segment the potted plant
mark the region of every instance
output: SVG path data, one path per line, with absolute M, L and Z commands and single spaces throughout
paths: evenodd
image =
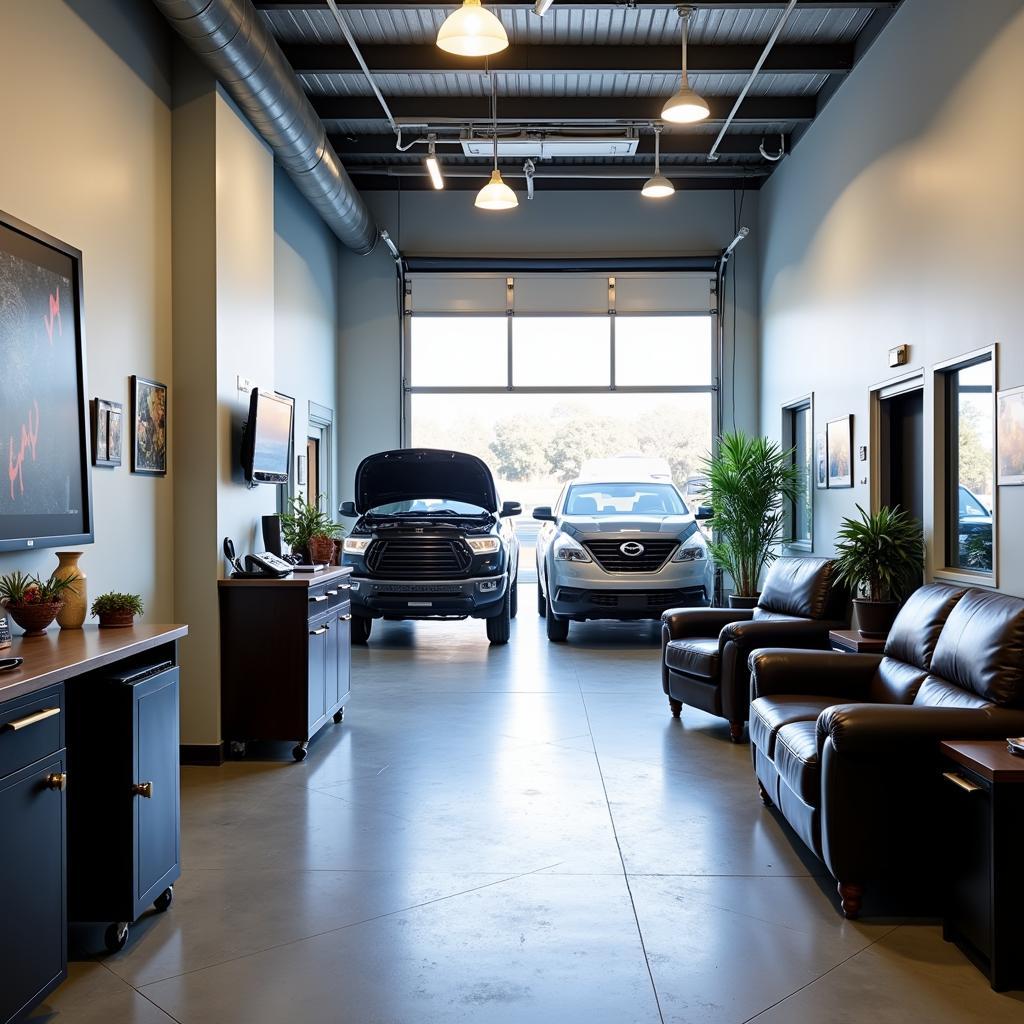
M 97 597 L 93 602 L 91 608 L 91 616 L 99 618 L 99 627 L 104 628 L 121 628 L 133 626 L 135 616 L 142 616 L 144 609 L 143 603 L 140 595 L 112 592 L 108 592 Z
M 759 595 L 758 584 L 763 569 L 774 562 L 784 523 L 784 503 L 798 500 L 803 490 L 802 480 L 791 451 L 784 450 L 774 441 L 736 431 L 720 436 L 716 454 L 704 460 L 710 488 L 711 524 L 715 535 L 709 547 L 716 565 L 731 576 L 736 591 L 729 595 L 729 607 L 744 608 L 755 606 Z
M 333 521 L 321 507 L 326 497 L 320 496 L 315 503 L 308 503 L 301 494 L 293 498 L 291 511 L 281 514 L 282 536 L 293 552 L 311 563 L 331 563 L 335 552 L 334 539 L 342 533 L 341 525 Z
M 924 561 L 922 525 L 900 507 L 883 507 L 873 514 L 866 513 L 858 504 L 859 519 L 844 518 L 837 536 L 837 571 L 835 584 L 847 587 L 853 595 L 860 635 L 869 638 L 884 638 L 888 633 L 899 609 L 901 599 L 920 584 Z
M 16 571 L 0 578 L 0 599 L 14 621 L 25 630 L 25 636 L 43 635 L 64 605 L 64 595 L 75 590 L 75 585 L 79 577 L 74 575 L 41 581 L 38 576 L 32 576 Z

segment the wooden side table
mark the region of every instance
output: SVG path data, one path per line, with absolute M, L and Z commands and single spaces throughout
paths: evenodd
M 886 639 L 863 638 L 858 630 L 832 630 L 829 634 L 829 639 L 833 650 L 848 653 L 862 653 L 881 654 L 884 650 Z
M 944 759 L 943 786 L 940 808 L 946 833 L 944 845 L 948 883 L 944 894 L 943 935 L 963 951 L 988 978 L 995 991 L 1024 986 L 1024 940 L 1020 934 L 1024 910 L 1024 880 L 1019 865 L 1024 846 L 1024 760 L 1009 753 L 1004 741 L 944 741 L 939 747 Z

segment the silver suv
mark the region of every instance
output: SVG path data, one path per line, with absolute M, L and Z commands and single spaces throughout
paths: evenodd
M 669 607 L 706 605 L 713 592 L 713 569 L 703 532 L 667 473 L 638 474 L 624 459 L 623 473 L 609 472 L 607 465 L 598 480 L 585 473 L 565 486 L 554 507 L 535 507 L 533 518 L 544 522 L 537 539 L 538 611 L 546 620 L 548 639 L 560 643 L 568 638 L 569 622 L 596 619 L 636 620 L 657 619 Z

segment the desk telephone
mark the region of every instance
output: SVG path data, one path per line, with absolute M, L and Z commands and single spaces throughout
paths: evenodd
M 230 576 L 237 579 L 258 578 L 282 578 L 293 571 L 294 566 L 280 557 L 268 552 L 254 553 L 245 555 L 244 566 L 237 556 L 232 538 L 225 537 L 223 543 L 224 555 L 234 570 Z

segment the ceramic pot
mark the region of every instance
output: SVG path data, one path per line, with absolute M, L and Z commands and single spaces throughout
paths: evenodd
M 134 623 L 134 616 L 132 612 L 128 611 L 120 612 L 101 613 L 99 616 L 99 626 L 102 628 L 120 628 L 131 627 Z
M 730 608 L 739 609 L 753 609 L 757 604 L 759 599 L 759 595 L 751 596 L 742 596 L 735 594 L 729 594 L 728 599 Z
M 334 538 L 321 535 L 309 538 L 308 546 L 310 558 L 313 564 L 330 563 L 334 554 Z
M 886 639 L 900 608 L 899 601 L 872 601 L 858 598 L 853 601 L 856 611 L 858 629 L 861 636 L 865 638 L 876 639 Z
M 44 635 L 48 626 L 53 622 L 63 605 L 63 600 L 49 603 L 40 603 L 17 606 L 7 605 L 6 610 L 15 623 L 25 631 L 25 636 L 37 636 Z
M 56 555 L 58 559 L 58 566 L 51 575 L 51 579 L 66 579 L 72 576 L 78 577 L 72 588 L 64 591 L 63 606 L 57 615 L 57 622 L 61 629 L 81 629 L 86 618 L 88 605 L 86 576 L 79 566 L 79 560 L 84 552 L 78 551 L 57 551 Z

